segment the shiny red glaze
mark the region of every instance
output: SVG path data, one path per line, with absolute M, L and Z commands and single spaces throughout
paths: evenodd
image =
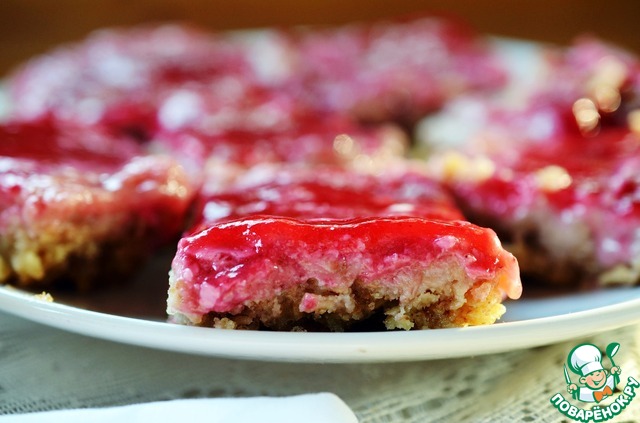
M 328 219 L 349 219 L 365 217 L 410 216 L 446 220 L 462 220 L 463 216 L 458 210 L 452 199 L 438 183 L 424 176 L 412 172 L 374 176 L 334 167 L 323 167 L 312 169 L 289 168 L 284 167 L 258 174 L 259 182 L 246 186 L 241 186 L 200 198 L 196 210 L 198 226 L 257 214 L 289 217 L 307 220 Z
M 15 158 L 16 166 L 20 162 L 30 162 L 35 171 L 51 168 L 60 168 L 66 165 L 70 165 L 79 170 L 87 170 L 91 172 L 102 171 L 112 171 L 118 169 L 134 156 L 143 154 L 141 148 L 130 140 L 110 136 L 94 128 L 86 128 L 73 125 L 59 125 L 52 119 L 47 118 L 32 122 L 10 122 L 0 127 L 0 158 Z M 15 169 L 8 167 L 3 172 L 10 172 Z
M 156 234 L 156 240 L 165 241 L 179 231 L 191 196 L 191 190 L 182 171 L 175 162 L 165 157 L 156 157 L 146 154 L 135 141 L 125 138 L 117 138 L 90 127 L 78 126 L 49 119 L 30 122 L 13 122 L 0 126 L 0 226 L 9 225 L 8 233 L 18 228 L 29 231 L 39 227 L 46 228 L 61 220 L 72 223 L 99 218 L 128 215 L 132 219 L 142 218 L 148 227 L 163 227 L 162 233 Z

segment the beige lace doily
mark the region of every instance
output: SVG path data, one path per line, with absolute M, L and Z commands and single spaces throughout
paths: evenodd
M 21 413 L 67 408 L 110 406 L 179 398 L 261 396 L 280 396 L 316 392 L 333 392 L 345 401 L 363 423 L 384 422 L 508 422 L 569 421 L 550 404 L 550 399 L 557 391 L 568 397 L 562 368 L 569 352 L 578 342 L 589 341 L 603 348 L 612 341 L 622 344 L 614 362 L 622 368 L 622 380 L 631 375 L 640 380 L 640 326 L 632 326 L 592 337 L 545 347 L 494 355 L 445 360 L 403 363 L 359 364 L 320 364 L 274 363 L 212 358 L 160 351 L 108 342 L 65 332 L 0 313 L 0 414 Z M 614 421 L 640 421 L 640 398 L 630 404 Z

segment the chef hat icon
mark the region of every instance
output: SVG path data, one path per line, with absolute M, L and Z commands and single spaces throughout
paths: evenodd
M 575 347 L 570 353 L 568 359 L 568 365 L 574 373 L 586 376 L 594 371 L 603 370 L 601 362 L 602 358 L 602 354 L 596 346 L 592 344 L 582 344 Z

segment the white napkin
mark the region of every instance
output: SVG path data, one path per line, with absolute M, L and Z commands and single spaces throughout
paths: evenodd
M 347 405 L 335 395 L 330 393 L 319 393 L 285 397 L 266 397 L 175 400 L 106 408 L 65 410 L 16 415 L 0 416 L 0 422 L 25 423 L 78 423 L 127 422 L 146 423 L 150 422 L 159 423 L 164 422 L 255 423 L 357 423 L 357 418 Z

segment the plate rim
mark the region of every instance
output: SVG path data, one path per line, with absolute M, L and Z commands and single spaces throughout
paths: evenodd
M 640 298 L 633 299 L 580 311 L 510 322 L 498 322 L 491 325 L 468 327 L 409 331 L 328 333 L 241 331 L 195 327 L 101 312 L 45 300 L 38 296 L 10 286 L 0 286 L 0 310 L 34 322 L 77 334 L 130 345 L 174 352 L 222 358 L 285 362 L 342 363 L 421 361 L 484 355 L 537 347 L 588 336 L 640 322 Z

